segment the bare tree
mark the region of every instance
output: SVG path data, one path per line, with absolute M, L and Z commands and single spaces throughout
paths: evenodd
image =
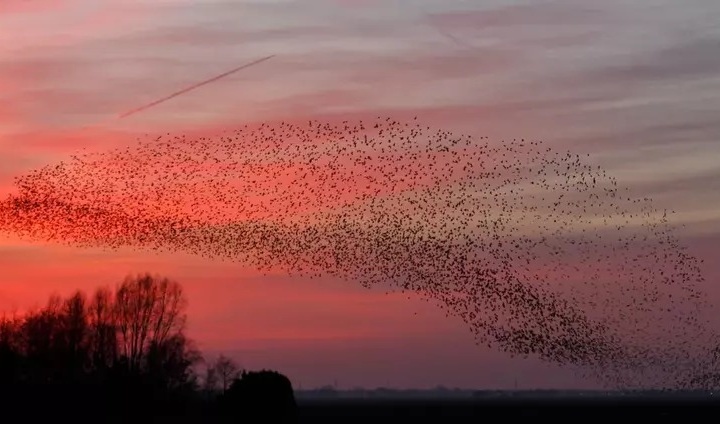
M 88 325 L 87 318 L 86 298 L 83 292 L 78 291 L 63 302 L 60 318 L 62 329 L 61 327 L 59 335 L 61 339 L 57 348 L 66 355 L 68 362 L 71 368 L 67 372 L 80 372 L 85 364 L 87 349 L 87 329 Z
M 88 308 L 90 347 L 93 365 L 95 369 L 105 368 L 115 363 L 118 354 L 117 343 L 117 327 L 112 292 L 107 288 L 101 288 L 96 291 Z
M 143 372 L 154 381 L 161 384 L 166 388 L 172 390 L 184 387 L 196 387 L 197 379 L 194 369 L 195 365 L 202 361 L 202 356 L 193 343 L 180 332 L 173 335 L 163 342 L 158 344 L 152 343 L 143 362 Z
M 116 317 L 120 340 L 120 345 L 123 355 L 127 358 L 130 368 L 136 370 L 140 367 L 143 356 L 148 350 L 150 346 L 161 346 L 170 338 L 180 333 L 184 327 L 186 318 L 185 310 L 186 300 L 179 284 L 166 278 L 155 277 L 149 274 L 132 277 L 127 277 L 117 290 L 115 302 Z
M 17 381 L 20 371 L 23 353 L 21 340 L 20 340 L 22 320 L 14 314 L 9 317 L 4 314 L 0 319 L 0 384 Z
M 69 370 L 67 359 L 68 359 L 67 328 L 65 303 L 59 295 L 53 294 L 44 308 L 28 313 L 22 323 L 21 334 L 24 349 L 30 372 L 28 376 L 29 380 L 43 383 L 52 381 L 65 375 Z
M 103 408 L 127 408 L 130 404 L 152 409 L 154 399 L 158 399 L 157 408 L 170 407 L 175 400 L 187 400 L 199 388 L 196 367 L 202 360 L 202 355 L 192 340 L 183 333 L 185 300 L 179 285 L 167 279 L 142 275 L 136 278 L 128 278 L 118 286 L 116 292 L 107 288 L 98 289 L 89 299 L 80 291 L 63 298 L 53 295 L 45 306 L 31 310 L 19 317 L 0 314 L 0 390 L 9 406 L 28 395 L 27 399 L 44 406 L 55 415 L 68 404 L 69 413 L 75 399 L 89 399 L 91 403 L 104 404 Z M 13 397 L 16 391 L 20 398 Z
M 240 371 L 238 365 L 231 359 L 221 354 L 216 360 L 213 365 L 214 372 L 222 386 L 222 391 L 225 393 L 234 379 L 238 377 Z
M 214 364 L 207 364 L 203 384 L 203 390 L 207 392 L 214 392 L 217 388 L 219 382 L 216 368 L 215 368 Z

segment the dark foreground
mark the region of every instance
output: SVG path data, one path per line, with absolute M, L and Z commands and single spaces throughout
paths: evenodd
M 218 414 L 216 409 L 189 408 L 184 411 L 180 408 L 168 414 L 149 414 L 137 410 L 120 416 L 89 406 L 70 415 L 58 414 L 46 405 L 34 405 L 20 414 L 10 413 L 8 422 L 37 422 L 110 423 L 206 424 L 245 423 L 293 423 L 297 424 L 350 423 L 374 424 L 385 423 L 477 423 L 500 419 L 510 422 L 522 422 L 528 419 L 555 422 L 575 422 L 580 419 L 595 421 L 613 419 L 623 422 L 629 419 L 642 419 L 644 423 L 654 419 L 660 419 L 664 422 L 699 422 L 709 419 L 716 420 L 720 407 L 720 399 L 708 397 L 629 397 L 625 396 L 590 399 L 566 398 L 498 399 L 457 399 L 370 400 L 364 399 L 306 400 L 298 401 L 294 419 L 280 419 L 272 416 L 272 409 L 261 405 L 259 409 L 239 414 Z
M 546 418 L 551 419 L 607 419 L 611 418 L 624 419 L 632 416 L 645 419 L 661 418 L 708 418 L 707 414 L 720 410 L 720 399 L 708 397 L 689 397 L 658 397 L 654 398 L 642 397 L 612 397 L 593 399 L 563 398 L 541 399 L 479 399 L 445 400 L 364 400 L 360 399 L 326 400 L 304 400 L 298 403 L 298 423 L 364 422 L 368 423 L 389 422 L 409 422 L 465 423 L 486 421 L 490 417 L 508 419 Z

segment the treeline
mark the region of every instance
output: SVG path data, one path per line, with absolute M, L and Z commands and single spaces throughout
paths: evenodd
M 76 419 L 101 420 L 146 417 L 150 414 L 168 416 L 192 416 L 198 413 L 217 414 L 233 408 L 228 403 L 243 403 L 241 399 L 228 399 L 230 394 L 245 393 L 249 377 L 278 381 L 280 374 L 269 372 L 241 374 L 233 362 L 223 356 L 205 368 L 205 374 L 200 378 L 197 366 L 204 362 L 202 354 L 185 335 L 187 298 L 178 282 L 148 274 L 128 277 L 114 288 L 99 288 L 91 296 L 79 291 L 66 298 L 52 295 L 46 306 L 19 316 L 6 314 L 0 320 L 0 395 L 4 404 L 25 416 L 49 413 L 53 415 L 70 414 Z

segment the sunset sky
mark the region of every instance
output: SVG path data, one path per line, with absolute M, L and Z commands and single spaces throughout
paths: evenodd
M 501 138 L 541 139 L 554 148 L 588 155 L 634 193 L 654 198 L 657 207 L 675 210 L 672 220 L 689 252 L 705 260 L 704 271 L 709 284 L 720 278 L 717 250 L 720 237 L 720 5 L 716 0 L 573 1 L 505 0 L 1 0 L 0 5 L 0 196 L 12 192 L 13 177 L 65 158 L 83 148 L 92 152 L 130 143 L 139 135 L 163 132 L 199 134 L 252 123 L 313 118 L 416 117 L 424 123 L 460 133 Z M 168 276 L 185 285 L 189 300 L 189 334 L 209 356 L 224 352 L 246 367 L 278 369 L 304 388 L 336 383 L 341 387 L 430 387 L 438 385 L 483 388 L 577 387 L 590 385 L 569 373 L 531 360 L 517 360 L 474 344 L 471 333 L 459 319 L 447 319 L 437 307 L 401 294 L 387 296 L 348 282 L 261 274 L 240 264 L 220 263 L 180 254 L 160 254 L 128 250 L 106 253 L 18 240 L 9 234 L 0 234 L 0 310 L 21 309 L 44 303 L 49 294 L 115 284 L 128 274 L 148 271 Z M 124 119 L 116 118 L 122 113 L 269 54 L 273 58 Z

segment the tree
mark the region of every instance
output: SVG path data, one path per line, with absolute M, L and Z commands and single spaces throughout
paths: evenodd
M 239 378 L 235 379 L 223 397 L 223 404 L 226 411 L 239 417 L 250 419 L 261 416 L 267 421 L 276 423 L 285 422 L 294 422 L 296 415 L 297 406 L 291 382 L 286 376 L 275 371 L 267 370 L 252 372 L 243 372 Z
M 115 315 L 120 341 L 120 350 L 127 360 L 129 368 L 135 371 L 140 369 L 144 356 L 151 346 L 161 346 L 172 337 L 182 332 L 186 319 L 185 309 L 187 303 L 180 285 L 175 281 L 146 274 L 135 277 L 127 277 L 117 290 L 115 300 Z
M 11 385 L 19 380 L 21 369 L 20 371 L 23 356 L 21 350 L 21 319 L 14 315 L 11 317 L 4 315 L 0 318 L 0 388 L 4 385 Z
M 114 307 L 114 301 L 112 292 L 107 288 L 99 288 L 95 293 L 88 307 L 89 342 L 91 354 L 91 363 L 94 370 L 103 370 L 109 368 L 117 361 L 118 353 L 118 345 L 116 317 Z
M 192 405 L 192 395 L 197 391 L 197 379 L 194 366 L 203 360 L 201 354 L 184 334 L 186 301 L 179 283 L 146 274 L 135 277 L 128 277 L 113 290 L 106 288 L 98 289 L 89 300 L 83 292 L 78 291 L 66 298 L 54 294 L 44 307 L 19 316 L 0 315 L 0 395 L 8 405 L 21 405 L 26 399 L 45 406 L 37 412 L 50 411 L 54 414 L 76 413 L 79 402 L 86 402 L 99 410 L 130 414 L 142 410 L 166 411 Z M 220 368 L 226 376 L 232 375 L 222 360 Z
M 221 354 L 214 363 L 212 367 L 214 370 L 214 374 L 221 384 L 223 393 L 225 393 L 234 379 L 238 378 L 239 374 L 239 368 L 233 360 Z
M 28 366 L 27 375 L 30 381 L 44 384 L 55 381 L 60 373 L 64 373 L 66 369 L 62 361 L 63 357 L 58 348 L 62 339 L 62 328 L 61 313 L 63 300 L 57 295 L 52 295 L 45 308 L 28 314 L 23 323 L 21 331 L 23 342 L 23 348 Z
M 157 387 L 168 390 L 194 389 L 197 383 L 195 374 L 192 367 L 203 359 L 201 354 L 182 333 L 177 333 L 160 343 L 151 343 L 144 364 L 143 371 L 149 379 L 153 381 Z
M 203 386 L 203 390 L 207 392 L 214 392 L 217 388 L 219 381 L 216 368 L 214 363 L 206 366 L 206 372 L 204 377 Z
M 62 349 L 67 359 L 68 371 L 76 374 L 82 371 L 87 362 L 88 344 L 88 330 L 86 299 L 84 293 L 78 291 L 63 302 L 63 306 L 60 314 L 61 328 L 61 337 L 62 337 L 60 349 Z

